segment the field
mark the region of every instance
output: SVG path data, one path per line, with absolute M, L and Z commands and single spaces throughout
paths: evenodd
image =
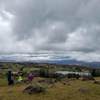
M 26 78 L 26 75 L 30 72 L 34 72 L 32 73 L 39 72 L 39 75 L 42 71 L 42 75 L 44 73 L 47 75 L 47 73 L 50 74 L 52 74 L 52 72 L 59 71 L 64 71 L 62 70 L 71 71 L 89 71 L 93 70 L 93 69 L 86 67 L 81 66 L 65 65 L 66 66 L 56 65 L 39 64 L 31 64 L 27 63 L 23 64 L 14 63 L 1 63 L 0 68 L 1 66 L 0 75 L 0 100 L 100 100 L 100 82 L 99 84 L 95 84 L 93 80 L 91 82 L 90 80 L 84 81 L 80 80 L 82 79 L 70 78 L 71 79 L 66 78 L 60 79 L 62 80 L 57 79 L 58 81 L 52 84 L 53 83 L 48 84 L 48 82 L 40 83 L 39 82 L 39 81 L 44 80 L 51 80 L 54 78 L 47 78 L 47 76 L 46 77 L 44 75 L 35 77 L 36 78 L 32 81 L 32 85 L 36 84 L 40 84 L 46 88 L 46 91 L 42 93 L 32 93 L 34 94 L 23 93 L 23 91 L 26 87 L 30 85 L 30 83 L 28 83 L 28 84 L 24 82 L 15 84 L 13 86 L 9 86 L 7 85 L 6 72 L 10 69 L 8 68 L 13 69 L 11 70 L 15 72 L 22 71 L 20 72 L 24 73 L 24 78 Z M 95 81 L 96 79 L 99 83 L 100 81 L 100 77 L 95 77 Z M 93 72 L 97 73 L 98 70 L 99 72 L 100 74 L 100 70 L 97 69 L 97 70 Z
M 2 78 L 0 78 L 0 100 L 100 100 L 100 84 L 94 84 L 93 81 L 86 81 L 78 80 L 74 79 L 66 81 L 66 84 L 62 83 L 65 82 L 64 80 L 60 82 L 58 82 L 51 87 L 49 87 L 45 93 L 33 94 L 32 95 L 25 93 L 23 93 L 24 88 L 27 87 L 27 84 L 22 83 L 14 85 L 15 86 L 8 86 L 7 83 L 6 79 Z M 95 79 L 99 81 L 100 81 L 100 77 L 99 77 L 97 78 Z M 36 78 L 33 82 L 33 85 L 37 80 Z

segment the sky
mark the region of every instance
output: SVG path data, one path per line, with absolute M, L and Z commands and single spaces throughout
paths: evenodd
M 49 57 L 52 53 L 55 57 L 58 55 L 62 54 L 62 55 L 67 57 L 67 56 L 71 59 L 75 59 L 81 61 L 86 61 L 91 62 L 96 61 L 94 62 L 99 62 L 100 58 L 100 6 L 100 0 L 0 0 L 0 54 L 10 53 L 19 53 L 46 52 L 44 53 L 49 55 L 46 57 Z M 45 57 L 42 59 L 46 59 Z

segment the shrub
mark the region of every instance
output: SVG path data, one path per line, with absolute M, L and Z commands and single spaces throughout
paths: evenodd
M 41 77 L 48 77 L 49 75 L 49 70 L 45 68 L 41 68 L 39 72 Z
M 100 76 L 100 70 L 93 69 L 91 72 L 91 75 L 95 77 L 96 77 Z
M 67 77 L 70 78 L 74 78 L 79 79 L 81 77 L 77 74 L 68 74 Z

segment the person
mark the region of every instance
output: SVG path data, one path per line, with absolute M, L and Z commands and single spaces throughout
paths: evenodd
M 28 77 L 28 81 L 31 82 L 32 82 L 33 78 L 34 80 L 34 75 L 31 73 L 29 73 Z
M 7 74 L 8 84 L 9 85 L 13 85 L 14 84 L 14 80 L 13 75 L 11 70 L 9 70 Z
M 22 76 L 20 74 L 18 77 L 18 82 L 22 82 L 23 80 Z

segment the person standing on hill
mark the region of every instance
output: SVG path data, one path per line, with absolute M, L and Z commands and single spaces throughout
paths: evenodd
M 31 84 L 33 79 L 34 79 L 34 75 L 31 73 L 30 72 L 28 76 L 28 80 Z
M 9 70 L 7 74 L 8 85 L 13 85 L 14 84 L 14 80 L 13 76 L 12 71 Z
M 23 80 L 23 78 L 20 74 L 18 77 L 18 82 L 22 82 Z

